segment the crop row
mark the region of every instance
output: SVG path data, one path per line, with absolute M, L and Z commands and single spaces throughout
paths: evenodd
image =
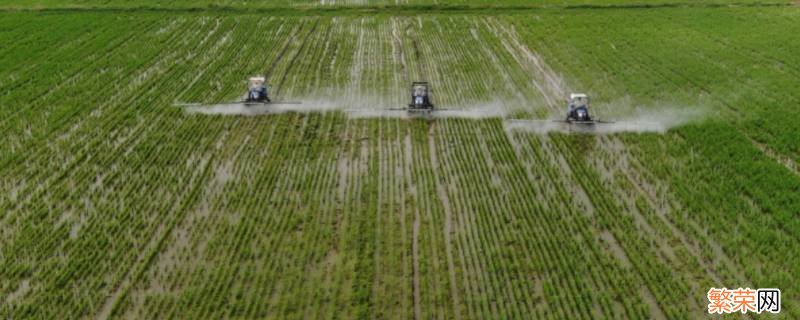
M 741 120 L 761 114 L 764 104 L 721 112 L 719 121 L 677 129 L 663 136 L 626 134 L 611 137 L 538 135 L 506 131 L 500 119 L 349 119 L 341 112 L 284 114 L 249 117 L 187 114 L 169 105 L 175 102 L 219 102 L 238 98 L 247 75 L 265 73 L 277 99 L 379 109 L 405 105 L 409 81 L 430 80 L 437 106 L 454 109 L 506 107 L 520 115 L 558 115 L 565 91 L 585 88 L 603 103 L 628 95 L 634 103 L 654 104 L 667 95 L 689 105 L 710 101 L 719 108 L 725 103 L 696 95 L 730 89 L 734 81 L 712 87 L 720 78 L 695 76 L 712 71 L 727 72 L 713 57 L 725 40 L 746 48 L 760 44 L 756 38 L 745 42 L 713 32 L 714 41 L 702 36 L 703 24 L 670 18 L 682 10 L 633 13 L 627 23 L 616 26 L 621 13 L 576 13 L 578 18 L 553 13 L 507 17 L 436 15 L 420 17 L 281 17 L 184 15 L 176 19 L 156 13 L 131 16 L 73 13 L 32 17 L 30 13 L 4 14 L 0 26 L 32 19 L 65 26 L 20 35 L 33 46 L 16 45 L 2 52 L 30 52 L 33 63 L 22 65 L 16 55 L 1 55 L 0 127 L 8 132 L 0 158 L 0 230 L 0 298 L 6 299 L 0 312 L 17 317 L 100 317 L 155 318 L 180 317 L 365 318 L 373 316 L 407 318 L 610 318 L 689 317 L 703 308 L 705 285 L 741 285 L 714 281 L 748 281 L 748 285 L 794 288 L 792 249 L 798 244 L 793 218 L 797 177 L 757 150 L 746 137 L 791 132 L 773 128 L 763 131 Z M 647 21 L 694 27 L 679 39 L 664 39 L 655 31 L 632 31 Z M 791 47 L 758 54 L 729 54 L 729 63 L 782 58 Z M 655 45 L 659 40 L 692 52 L 660 51 Z M 796 71 L 775 68 L 763 75 L 790 78 Z M 796 298 L 787 293 L 783 304 L 788 313 L 796 312 Z M 751 94 L 768 99 L 766 82 L 755 85 Z M 50 60 L 58 55 L 77 60 L 60 68 Z M 781 142 L 763 141 L 778 152 L 793 155 Z M 736 18 L 752 13 L 748 8 L 724 12 Z M 2 40 L 20 37 L 19 32 L 0 30 Z M 39 40 L 57 49 L 42 53 Z M 53 88 L 46 95 L 33 95 L 43 86 Z M 607 37 L 590 31 L 599 24 Z M 680 64 L 680 56 L 701 62 Z M 795 21 L 785 17 L 769 27 Z
M 538 43 L 548 60 L 569 74 L 584 75 L 571 79 L 604 100 L 627 95 L 641 105 L 675 104 L 707 109 L 705 122 L 680 129 L 661 137 L 627 136 L 623 140 L 641 161 L 642 169 L 651 179 L 660 180 L 671 190 L 662 195 L 674 204 L 667 219 L 702 249 L 702 259 L 710 262 L 728 282 L 743 282 L 747 285 L 791 287 L 791 278 L 776 278 L 769 275 L 789 276 L 782 270 L 790 269 L 797 257 L 789 253 L 797 240 L 791 212 L 795 212 L 797 176 L 758 148 L 763 146 L 796 160 L 795 144 L 790 142 L 797 131 L 785 123 L 790 117 L 780 121 L 763 120 L 786 113 L 797 97 L 789 84 L 797 78 L 790 53 L 793 35 L 785 34 L 786 39 L 769 39 L 774 45 L 768 45 L 763 37 L 754 36 L 793 22 L 797 16 L 770 11 L 776 15 L 759 12 L 758 17 L 769 21 L 744 23 L 737 11 L 726 11 L 712 21 L 700 21 L 708 12 L 685 10 L 690 16 L 672 20 L 668 14 L 646 13 L 631 16 L 616 14 L 589 16 L 570 29 L 549 28 L 543 33 L 516 23 L 530 43 Z M 729 27 L 742 28 L 747 25 L 748 33 L 739 37 L 727 32 Z M 662 31 L 640 27 L 655 21 L 668 27 Z M 766 255 L 756 259 L 762 267 L 750 268 L 755 251 Z M 704 294 L 694 291 L 697 300 L 702 302 Z M 769 254 L 781 254 L 784 258 L 768 258 Z M 602 38 L 593 30 L 602 30 Z

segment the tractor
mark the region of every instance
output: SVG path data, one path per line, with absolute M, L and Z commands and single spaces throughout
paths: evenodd
M 430 90 L 428 82 L 413 82 L 411 88 L 411 102 L 408 106 L 408 111 L 414 113 L 429 113 L 434 110 L 434 105 L 432 104 L 430 94 Z
M 599 122 L 592 118 L 589 112 L 589 99 L 587 95 L 582 93 L 570 93 L 567 109 L 566 122 L 570 123 L 587 124 L 593 124 Z
M 265 77 L 259 76 L 249 78 L 248 84 L 248 90 L 243 100 L 244 103 L 267 103 L 272 102 L 268 95 L 268 91 L 267 87 L 265 83 Z

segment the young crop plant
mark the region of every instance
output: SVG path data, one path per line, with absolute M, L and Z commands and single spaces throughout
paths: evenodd
M 252 318 L 631 319 L 701 318 L 708 316 L 710 288 L 779 288 L 782 292 L 780 317 L 798 318 L 797 275 L 800 200 L 795 118 L 797 67 L 797 10 L 782 4 L 662 1 L 643 3 L 628 0 L 524 1 L 217 1 L 33 1 L 0 0 L 0 160 L 0 314 L 13 318 Z M 518 117 L 552 124 L 563 119 L 569 93 L 584 92 L 592 98 L 592 113 L 602 119 L 681 118 L 659 132 L 583 130 L 527 131 L 514 129 L 507 120 Z M 302 103 L 246 106 L 234 110 L 221 103 L 241 99 L 252 76 L 264 77 L 271 98 Z M 427 115 L 409 116 L 410 84 L 427 81 L 435 110 Z

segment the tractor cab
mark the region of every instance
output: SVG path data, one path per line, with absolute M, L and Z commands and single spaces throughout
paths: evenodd
M 581 93 L 572 93 L 570 95 L 567 113 L 567 122 L 592 122 L 593 120 L 589 113 L 589 104 L 588 95 Z
M 411 102 L 409 105 L 409 110 L 416 110 L 429 111 L 433 109 L 433 104 L 431 103 L 429 91 L 429 86 L 427 82 L 413 82 L 411 90 Z
M 259 77 L 250 77 L 248 84 L 248 91 L 244 102 L 270 102 L 268 95 L 267 87 L 265 83 L 265 77 Z

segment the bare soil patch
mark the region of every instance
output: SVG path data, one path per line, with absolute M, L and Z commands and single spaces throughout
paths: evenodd
M 6 304 L 9 305 L 17 301 L 26 295 L 31 289 L 30 284 L 30 279 L 23 279 L 19 284 L 17 288 L 6 298 Z

